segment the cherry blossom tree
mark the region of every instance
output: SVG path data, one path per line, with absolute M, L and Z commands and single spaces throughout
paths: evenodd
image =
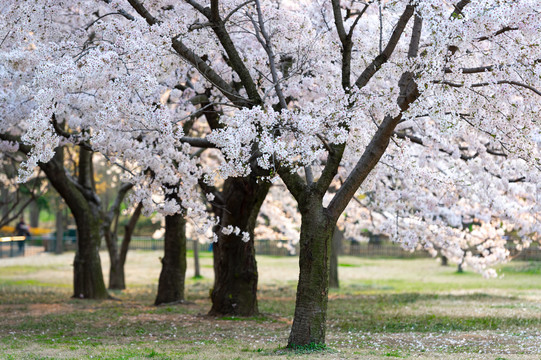
M 501 232 L 491 221 L 503 216 L 528 235 L 539 231 L 532 223 L 539 211 L 539 114 L 541 52 L 539 42 L 541 15 L 536 0 L 421 0 L 375 1 L 305 0 L 156 1 L 143 4 L 139 0 L 72 1 L 67 8 L 52 1 L 7 3 L 2 12 L 17 22 L 0 27 L 9 67 L 2 67 L 2 83 L 18 84 L 16 92 L 10 92 L 10 104 L 26 104 L 17 111 L 26 111 L 23 141 L 31 146 L 23 178 L 39 163 L 48 162 L 61 141 L 51 121 L 53 115 L 67 121 L 70 129 L 76 130 L 77 141 L 91 141 L 95 149 L 126 168 L 135 187 L 136 201 L 170 215 L 178 213 L 211 226 L 196 189 L 203 174 L 209 187 L 213 178 L 226 178 L 244 188 L 247 177 L 253 184 L 280 176 L 297 203 L 301 216 L 300 245 L 300 272 L 294 320 L 288 346 L 324 343 L 331 239 L 338 219 L 357 192 L 375 192 L 393 211 L 396 220 L 385 227 L 407 245 L 461 250 L 450 226 L 442 227 L 438 219 L 457 225 L 468 216 L 483 220 L 484 228 L 495 240 L 482 257 L 471 256 L 467 262 L 479 268 L 505 258 L 499 239 Z M 206 138 L 191 138 L 178 123 L 189 122 L 211 106 L 217 114 Z M 219 169 L 202 169 L 191 146 L 218 146 L 225 160 Z M 246 237 L 241 227 L 223 226 L 228 236 Z M 11 131 L 10 119 L 21 119 L 22 112 L 3 121 L 0 133 Z M 165 92 L 177 100 L 172 107 L 161 99 Z M 438 236 L 425 236 L 427 227 Z M 204 93 L 204 101 L 194 99 Z
M 221 120 L 228 126 L 210 136 L 225 152 L 230 160 L 225 169 L 233 174 L 245 174 L 250 171 L 244 164 L 258 151 L 259 166 L 279 174 L 297 201 L 302 215 L 300 273 L 295 316 L 289 346 L 324 341 L 330 240 L 337 220 L 360 186 L 371 190 L 387 166 L 411 167 L 407 177 L 412 182 L 435 182 L 432 176 L 420 180 L 414 172 L 420 171 L 406 158 L 405 143 L 397 141 L 406 129 L 431 133 L 436 142 L 429 145 L 431 157 L 437 158 L 446 152 L 460 159 L 460 152 L 479 153 L 479 160 L 468 163 L 463 173 L 447 171 L 446 186 L 455 187 L 464 180 L 460 175 L 473 173 L 478 178 L 509 182 L 509 178 L 489 175 L 479 169 L 479 163 L 498 168 L 498 162 L 489 156 L 502 152 L 508 160 L 520 165 L 525 181 L 535 186 L 539 175 L 538 145 L 536 141 L 539 82 L 538 22 L 539 14 L 532 2 L 522 2 L 519 8 L 500 3 L 459 1 L 454 7 L 442 1 L 436 6 L 422 2 L 396 2 L 388 4 L 384 10 L 389 26 L 379 45 L 367 35 L 378 22 L 367 19 L 383 16 L 371 4 L 318 4 L 319 16 L 305 9 L 303 21 L 295 19 L 302 31 L 295 33 L 295 24 L 287 23 L 291 16 L 284 8 L 296 8 L 293 4 L 277 6 L 256 1 L 252 9 L 245 12 L 246 22 L 266 55 L 272 98 L 265 106 L 247 107 Z M 296 39 L 295 46 L 317 43 L 319 50 L 304 49 L 296 61 L 311 65 L 290 77 L 279 72 L 277 57 L 294 52 L 286 47 L 291 44 L 276 36 L 285 22 L 288 35 Z M 336 175 L 341 162 L 347 171 L 344 181 L 330 202 L 324 205 L 323 198 Z M 411 223 L 407 232 L 399 234 L 402 240 L 412 245 L 419 241 L 419 230 Z M 500 244 L 493 242 L 490 253 L 500 260 L 505 257 Z M 520 210 L 527 213 L 538 208 L 538 203 L 534 201 Z M 424 186 L 416 185 L 406 188 L 414 197 Z M 467 198 L 477 200 L 474 195 L 482 189 L 470 187 Z M 440 242 L 444 248 L 457 249 L 452 240 Z M 491 257 L 485 255 L 478 264 L 483 267 Z M 294 93 L 304 86 L 310 86 L 306 93 Z M 447 187 L 437 189 L 436 193 L 445 196 Z M 408 31 L 412 31 L 408 41 L 400 41 Z M 435 212 L 433 208 L 423 214 L 426 219 Z M 291 106 L 283 106 L 287 97 L 293 100 Z M 266 27 L 271 27 L 275 36 L 271 39 Z M 513 14 L 512 18 L 500 16 L 503 12 Z M 391 139 L 398 145 L 388 149 Z M 354 50 L 363 52 L 361 56 L 354 56 Z M 426 245 L 434 240 L 425 237 Z M 341 78 L 341 84 L 336 84 L 335 78 Z M 516 51 L 509 51 L 517 42 Z

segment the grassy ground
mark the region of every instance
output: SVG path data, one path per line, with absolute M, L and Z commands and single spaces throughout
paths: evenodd
M 346 257 L 340 259 L 341 288 L 330 292 L 326 349 L 305 348 L 294 351 L 284 350 L 292 319 L 298 266 L 296 258 L 257 257 L 260 273 L 259 305 L 262 316 L 247 319 L 231 318 L 212 318 L 205 315 L 210 307 L 208 296 L 212 283 L 212 260 L 209 253 L 203 253 L 202 264 L 203 280 L 194 280 L 190 261 L 187 277 L 187 304 L 156 307 L 151 305 L 155 295 L 160 267 L 159 252 L 130 252 L 126 271 L 129 290 L 113 293 L 120 301 L 83 301 L 70 299 L 72 276 L 72 253 L 59 256 L 45 254 L 24 258 L 0 260 L 0 359 L 48 359 L 71 358 L 128 359 L 312 359 L 316 358 L 359 359 L 413 358 L 420 359 L 541 359 L 541 263 L 512 263 L 502 268 L 502 277 L 486 280 L 473 273 L 456 274 L 454 267 L 442 267 L 432 259 L 408 260 L 365 259 Z M 102 253 L 104 272 L 108 269 L 107 255 Z

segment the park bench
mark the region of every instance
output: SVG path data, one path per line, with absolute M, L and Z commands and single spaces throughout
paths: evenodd
M 0 257 L 1 259 L 4 255 L 4 245 L 8 243 L 9 251 L 9 257 L 13 257 L 16 253 L 14 249 L 14 244 L 15 244 L 21 241 L 25 241 L 26 237 L 24 236 L 7 236 L 5 237 L 0 237 Z M 24 246 L 23 249 L 23 254 L 21 255 L 24 255 Z

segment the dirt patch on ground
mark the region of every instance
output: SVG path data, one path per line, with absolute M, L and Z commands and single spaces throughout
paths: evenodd
M 2 325 L 14 325 L 20 322 L 24 317 L 31 317 L 38 318 L 46 315 L 55 314 L 69 314 L 76 310 L 76 307 L 71 304 L 63 303 L 59 304 L 37 304 L 15 305 L 11 304 L 5 305 L 0 305 L 0 312 L 2 315 Z

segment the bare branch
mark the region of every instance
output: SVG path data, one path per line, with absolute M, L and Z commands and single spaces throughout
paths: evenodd
M 340 4 L 340 0 L 332 0 L 332 6 L 335 23 L 336 28 L 341 42 L 342 42 L 342 44 L 346 41 L 346 37 L 347 35 L 344 27 L 341 10 Z
M 373 76 L 381 67 L 385 63 L 386 63 L 394 51 L 411 17 L 414 13 L 415 5 L 407 5 L 403 13 L 400 17 L 397 23 L 389 41 L 383 52 L 376 57 L 365 69 L 361 75 L 360 75 L 355 83 L 357 87 L 361 88 L 365 86 Z
M 273 81 L 276 94 L 279 100 L 280 105 L 282 109 L 287 109 L 287 104 L 283 93 L 281 87 L 277 72 L 275 60 L 275 56 L 273 51 L 272 44 L 270 36 L 267 31 L 266 31 L 262 12 L 260 2 L 259 0 L 255 0 L 258 17 L 259 29 L 264 39 L 264 41 L 257 36 L 265 50 L 268 56 L 269 60 L 269 64 Z M 257 27 L 254 21 L 254 26 L 257 34 Z
M 238 94 L 236 90 L 224 80 L 204 61 L 192 50 L 185 46 L 183 42 L 178 37 L 172 38 L 172 45 L 176 52 L 182 57 L 196 67 L 201 74 L 210 82 L 220 90 L 233 104 L 243 107 L 251 107 L 252 103 Z
M 461 0 L 455 5 L 454 6 L 454 11 L 451 15 L 451 17 L 457 17 L 460 15 L 464 16 L 463 15 L 463 9 L 472 1 L 470 0 Z
M 219 21 L 220 21 L 219 8 L 219 1 L 217 0 L 211 0 L 211 8 L 210 15 L 211 19 L 210 20 L 214 22 Z
M 223 20 L 223 23 L 227 23 L 230 18 L 239 10 L 243 7 L 255 1 L 256 0 L 249 0 L 240 4 L 232 10 L 229 13 Z
M 87 142 L 81 139 L 81 135 L 79 134 L 73 134 L 66 131 L 58 124 L 56 117 L 57 116 L 53 113 L 51 122 L 56 133 L 61 136 L 68 140 L 72 140 L 74 144 L 79 146 L 84 149 L 90 151 L 94 151 L 91 145 Z
M 159 23 L 159 20 L 152 16 L 148 11 L 141 3 L 140 1 L 136 0 L 128 0 L 128 1 L 135 11 L 146 20 L 148 24 L 152 26 L 153 25 Z
M 507 84 L 522 87 L 531 91 L 540 96 L 541 96 L 541 91 L 529 85 L 515 81 L 507 80 L 500 80 L 495 82 L 486 82 L 471 84 L 469 87 L 473 88 L 478 87 L 486 87 L 484 86 Z M 463 84 L 455 83 L 450 81 L 444 80 L 436 80 L 432 83 L 446 85 L 457 88 L 460 88 L 466 86 Z
M 514 31 L 519 29 L 517 27 L 513 27 L 507 26 L 497 31 L 493 34 L 489 36 L 486 36 L 480 37 L 475 40 L 480 41 L 488 40 L 493 37 L 509 31 Z
M 85 28 L 85 30 L 87 30 L 91 27 L 98 21 L 108 16 L 113 15 L 120 15 L 131 21 L 135 20 L 135 18 L 130 14 L 123 10 L 120 10 L 116 12 L 111 12 L 100 16 L 96 19 L 89 23 Z
M 368 7 L 367 3 L 361 12 L 358 13 L 348 33 L 346 34 L 342 17 L 340 4 L 340 0 L 332 0 L 332 5 L 335 24 L 342 46 L 342 88 L 347 91 L 351 86 L 350 80 L 351 72 L 351 60 L 353 44 L 352 40 L 353 32 L 360 19 Z
M 409 58 L 413 58 L 417 57 L 418 53 L 419 46 L 422 28 L 422 19 L 419 15 L 415 15 L 410 44 L 408 51 L 408 56 Z
M 183 137 L 179 139 L 181 142 L 189 144 L 192 146 L 202 148 L 216 148 L 216 145 L 212 143 L 208 140 L 203 138 L 189 137 Z
M 193 0 L 184 0 L 185 2 L 189 4 L 202 14 L 206 16 L 207 17 L 209 17 L 210 14 L 209 13 L 208 8 L 203 7 L 202 5 L 197 2 Z

